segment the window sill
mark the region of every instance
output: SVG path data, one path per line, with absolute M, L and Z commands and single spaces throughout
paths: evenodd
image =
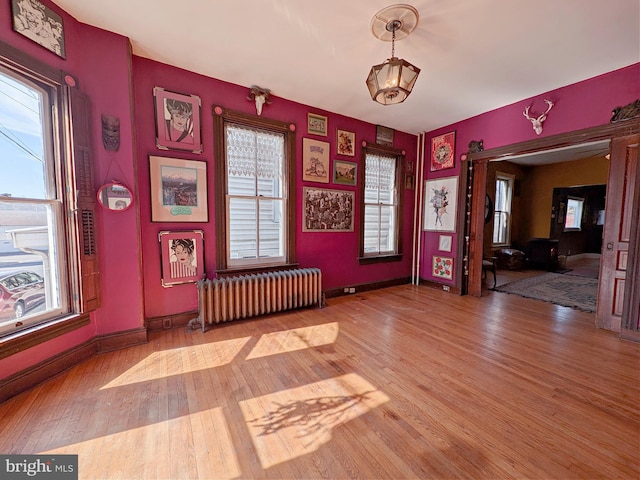
M 80 328 L 89 324 L 90 320 L 88 312 L 87 314 L 68 316 L 56 320 L 50 321 L 27 328 L 18 332 L 8 334 L 0 338 L 0 359 L 6 358 L 52 339 Z
M 402 260 L 402 254 L 388 254 L 390 255 L 367 256 L 363 257 L 359 257 L 358 260 L 360 265 L 366 265 L 371 264 L 393 262 L 397 262 Z
M 238 267 L 220 270 L 214 272 L 216 276 L 223 276 L 245 274 L 250 274 L 255 273 L 277 271 L 287 270 L 300 267 L 296 262 L 292 264 L 268 265 L 261 266 L 259 265 L 254 265 L 246 267 Z

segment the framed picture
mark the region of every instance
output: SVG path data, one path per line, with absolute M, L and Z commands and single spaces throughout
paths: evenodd
M 354 231 L 354 205 L 355 193 L 351 191 L 323 189 L 317 188 L 303 187 L 303 232 L 350 232 Z
M 425 199 L 423 229 L 427 231 L 431 231 L 454 232 L 456 224 L 458 177 L 446 177 L 446 178 L 425 181 L 425 190 L 424 197 Z
M 406 174 L 405 177 L 405 189 L 408 190 L 413 190 L 414 188 L 414 182 L 415 182 L 413 174 Z
M 455 142 L 455 131 L 432 138 L 431 143 L 431 155 L 430 170 L 434 171 L 446 169 L 454 167 L 455 151 L 454 152 Z
M 378 125 L 376 125 L 376 143 L 382 145 L 393 146 L 394 136 L 394 130 L 390 128 Z
M 318 114 L 308 113 L 308 133 L 318 135 L 327 136 L 327 117 Z
M 154 156 L 150 156 L 150 181 L 152 222 L 208 222 L 207 195 L 207 185 L 206 162 Z
M 330 145 L 328 142 L 320 141 L 308 138 L 303 138 L 303 181 L 310 181 L 322 183 L 329 183 L 329 161 Z
M 355 133 L 337 129 L 337 153 L 341 155 L 351 156 L 355 156 Z
M 205 278 L 204 259 L 204 243 L 203 239 L 204 233 L 200 230 L 192 230 L 190 231 L 163 231 L 159 232 L 159 238 L 161 254 L 161 282 L 163 287 L 170 287 L 177 284 L 193 283 L 201 279 Z
M 432 256 L 432 276 L 438 278 L 450 280 L 454 279 L 453 278 L 453 258 L 437 256 Z
M 357 182 L 357 164 L 353 162 L 349 162 L 340 160 L 334 160 L 333 165 L 333 183 L 335 184 L 348 185 L 355 186 Z
M 452 236 L 448 235 L 440 235 L 439 238 L 439 250 L 442 251 L 451 252 L 452 244 Z
M 158 148 L 166 150 L 171 149 L 186 150 L 195 153 L 202 153 L 201 130 L 201 97 L 172 92 L 160 87 L 154 87 L 154 94 L 156 129 L 156 144 Z
M 64 29 L 62 17 L 47 7 L 37 0 L 12 0 L 12 21 L 14 30 L 61 57 L 66 59 Z

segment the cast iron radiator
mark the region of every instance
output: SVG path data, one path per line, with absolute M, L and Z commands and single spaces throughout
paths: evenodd
M 190 321 L 189 325 L 194 329 L 196 324 L 200 324 L 204 333 L 205 325 L 257 316 L 317 304 L 320 308 L 323 302 L 321 270 L 317 268 L 296 269 L 201 280 L 197 283 L 199 316 Z

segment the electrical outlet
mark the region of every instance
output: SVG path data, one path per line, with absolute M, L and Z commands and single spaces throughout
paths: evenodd
M 355 293 L 355 289 L 354 287 L 350 287 L 349 289 L 349 293 Z
M 349 293 L 349 289 L 348 287 L 344 287 L 344 293 Z
M 445 292 L 449 292 L 450 291 L 450 287 L 447 285 L 443 285 L 443 287 L 442 287 Z

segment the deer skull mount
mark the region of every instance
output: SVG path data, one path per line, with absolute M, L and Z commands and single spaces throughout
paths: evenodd
M 259 116 L 261 115 L 263 106 L 266 102 L 268 104 L 272 103 L 268 101 L 270 94 L 270 89 L 262 88 L 255 85 L 251 85 L 249 95 L 247 98 L 248 100 L 255 101 L 257 115 Z
M 530 106 L 527 106 L 522 114 L 532 123 L 535 133 L 539 136 L 542 132 L 543 128 L 542 124 L 547 119 L 547 115 L 554 105 L 550 100 L 543 100 L 548 106 L 547 110 L 542 114 L 536 118 L 530 117 L 529 112 Z

